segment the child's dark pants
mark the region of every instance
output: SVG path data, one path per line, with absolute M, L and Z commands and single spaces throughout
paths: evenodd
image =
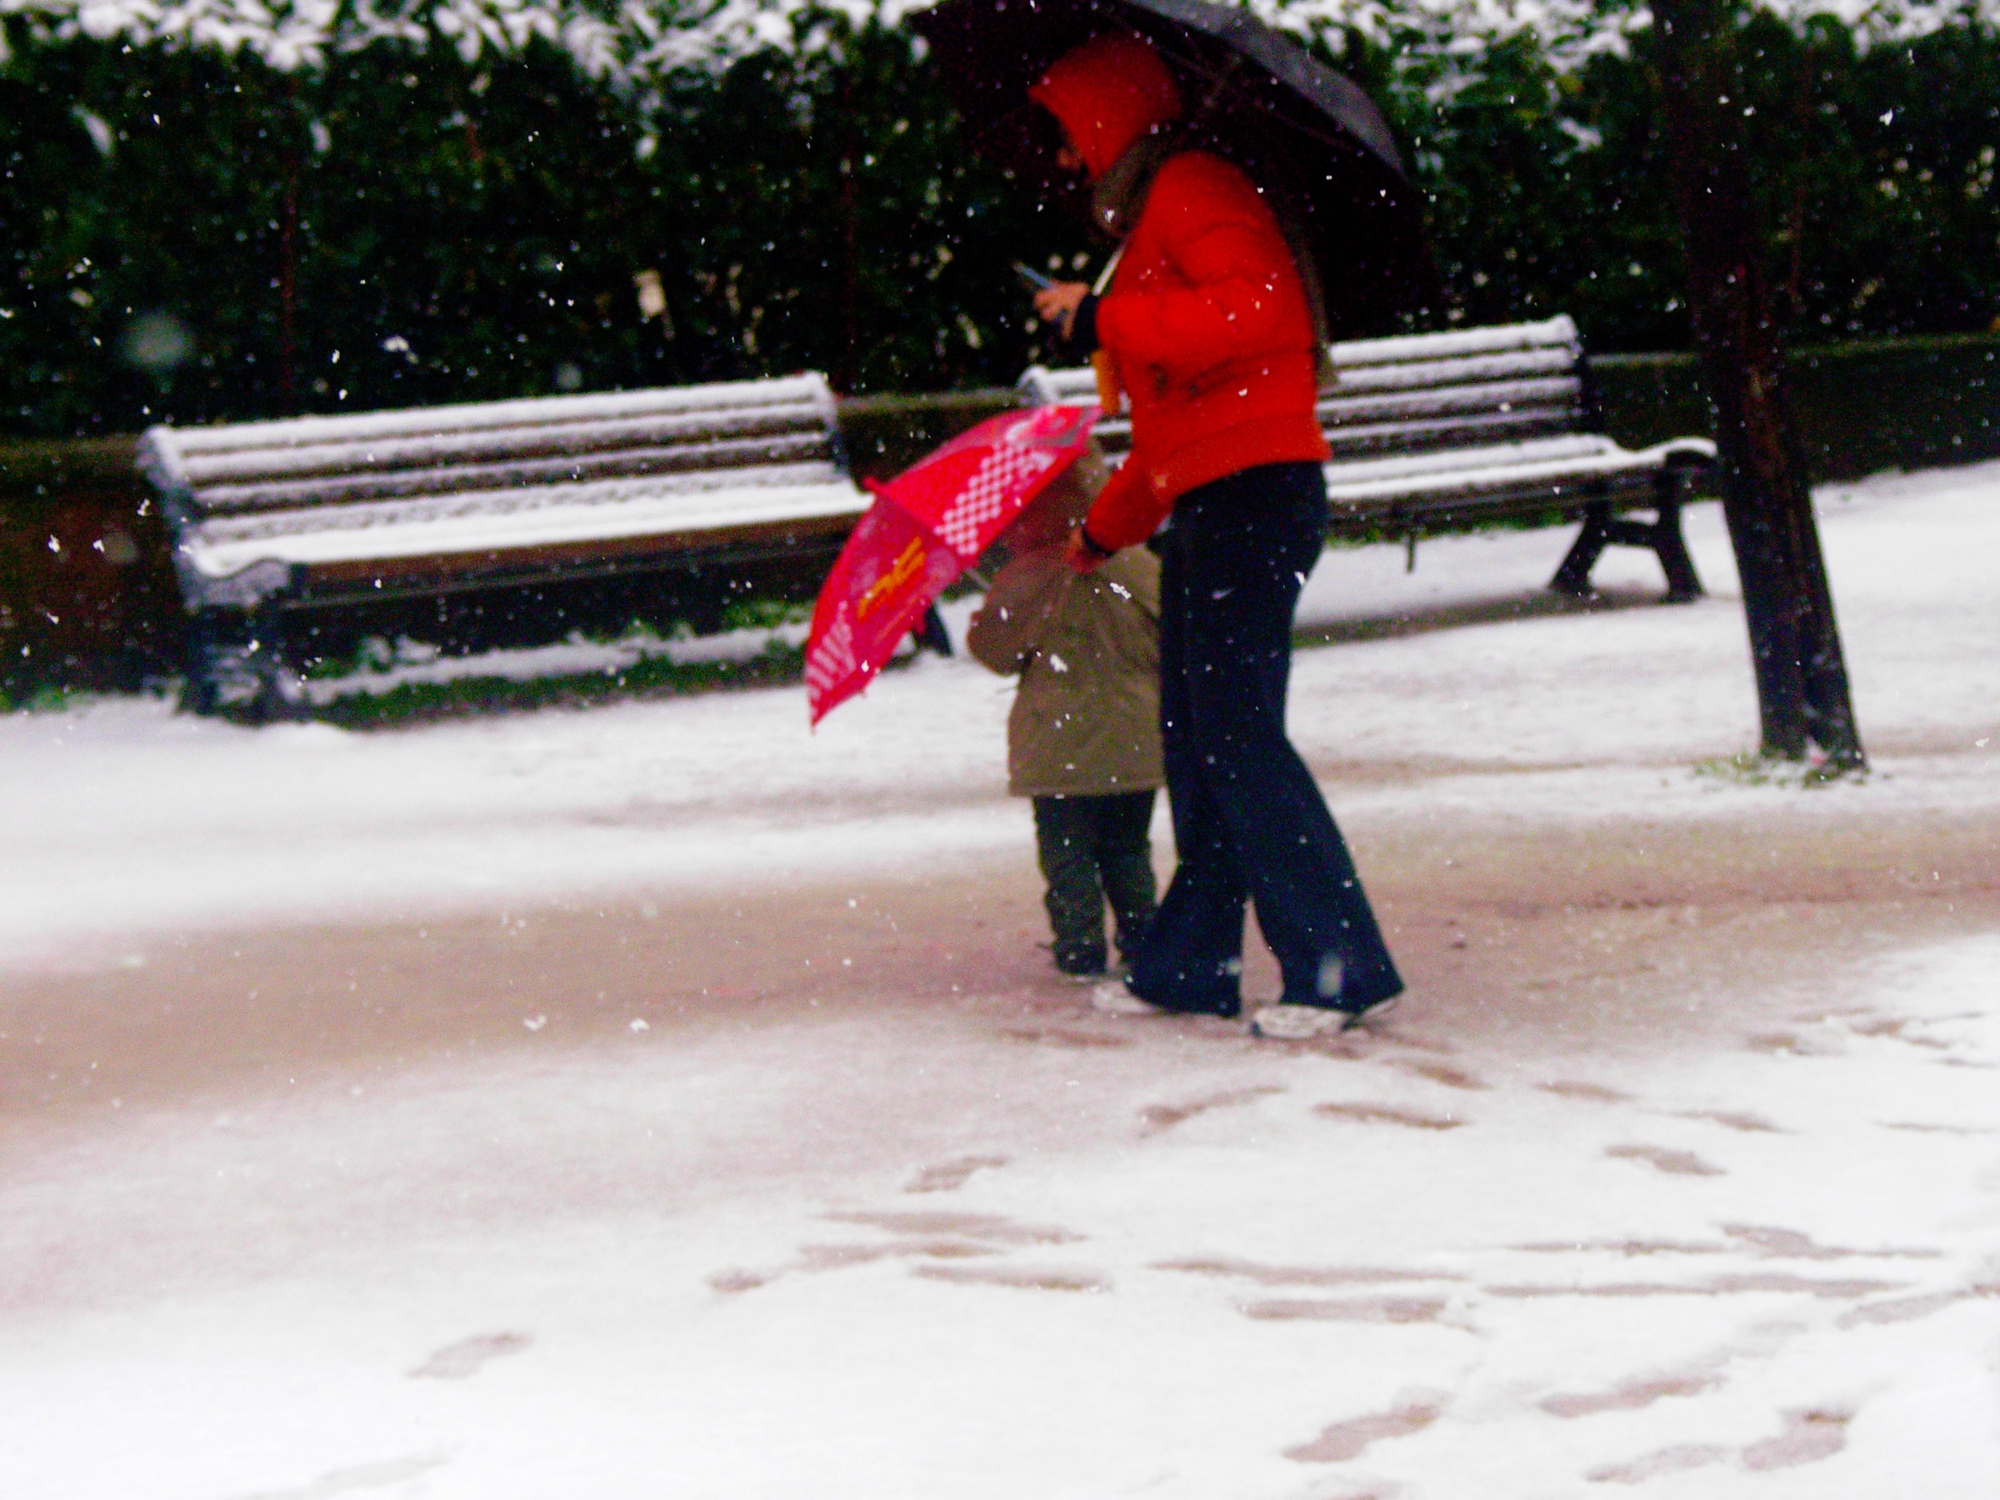
M 1103 973 L 1108 956 L 1103 915 L 1107 897 L 1113 913 L 1118 949 L 1129 960 L 1153 912 L 1157 895 L 1148 835 L 1155 799 L 1154 790 L 1121 794 L 1035 797 L 1033 803 L 1040 866 L 1047 882 L 1045 902 L 1053 933 L 1055 966 L 1067 974 Z

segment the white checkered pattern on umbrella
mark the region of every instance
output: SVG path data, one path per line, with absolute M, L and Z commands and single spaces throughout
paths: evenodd
M 817 649 L 809 657 L 806 668 L 807 685 L 813 697 L 820 697 L 852 672 L 856 666 L 853 637 L 853 623 L 843 608 L 833 625 L 816 645 Z
M 938 522 L 938 534 L 968 566 L 975 561 L 992 536 L 988 529 L 1002 515 L 1010 495 L 1017 493 L 1024 482 L 1052 466 L 1062 454 L 1046 446 L 1017 441 L 1011 432 L 989 454 Z

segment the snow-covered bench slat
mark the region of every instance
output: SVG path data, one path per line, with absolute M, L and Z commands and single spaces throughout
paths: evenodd
M 824 437 L 816 433 L 665 446 L 654 444 L 584 454 L 400 468 L 384 472 L 326 470 L 318 477 L 210 484 L 200 492 L 204 513 L 214 517 L 333 503 L 364 502 L 465 491 L 531 487 L 642 475 L 733 473 L 818 459 L 825 451 Z
M 389 477 L 404 471 L 467 464 L 521 463 L 548 459 L 580 461 L 649 449 L 667 454 L 682 449 L 695 456 L 741 454 L 743 462 L 758 463 L 763 447 L 798 437 L 801 425 L 816 429 L 818 414 L 809 407 L 789 406 L 759 412 L 725 411 L 706 418 L 699 414 L 596 423 L 555 423 L 533 428 L 519 426 L 470 432 L 449 432 L 182 455 L 182 469 L 199 508 L 208 513 L 242 495 L 253 500 L 261 484 L 299 478 Z
M 1333 454 L 1326 467 L 1333 534 L 1416 537 L 1498 517 L 1558 513 L 1583 518 L 1583 528 L 1550 585 L 1569 593 L 1588 593 L 1590 570 L 1607 544 L 1644 545 L 1660 558 L 1672 600 L 1697 597 L 1702 589 L 1681 535 L 1680 510 L 1693 483 L 1714 464 L 1715 448 L 1706 438 L 1683 438 L 1638 451 L 1625 449 L 1601 431 L 1585 357 L 1571 319 L 1563 316 L 1541 322 L 1334 344 L 1329 349 L 1334 378 L 1320 392 L 1317 415 Z M 1019 383 L 1030 400 L 1043 404 L 1095 402 L 1095 376 L 1089 368 L 1034 368 Z M 1116 461 L 1130 449 L 1130 420 L 1111 415 L 1096 426 L 1098 440 Z M 1620 519 L 1629 510 L 1652 510 L 1652 521 Z
M 207 711 L 248 690 L 271 713 L 296 700 L 296 673 L 285 659 L 285 620 L 302 612 L 376 601 L 641 571 L 688 561 L 835 545 L 870 503 L 846 472 L 831 392 L 821 375 L 812 373 L 783 379 L 181 429 L 155 426 L 142 440 L 140 465 L 161 497 L 191 628 L 190 703 Z

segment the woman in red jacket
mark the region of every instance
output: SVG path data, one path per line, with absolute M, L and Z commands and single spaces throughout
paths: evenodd
M 1065 282 L 1037 295 L 1038 312 L 1062 322 L 1074 344 L 1094 353 L 1103 386 L 1122 391 L 1130 407 L 1133 450 L 1070 541 L 1071 566 L 1086 572 L 1120 549 L 1147 540 L 1171 513 L 1162 541 L 1161 724 L 1179 866 L 1124 986 L 1099 991 L 1102 1008 L 1237 1015 L 1246 897 L 1283 970 L 1284 995 L 1253 1019 L 1263 1035 L 1306 1036 L 1347 1026 L 1403 989 L 1339 831 L 1284 729 L 1293 615 L 1300 590 L 1323 545 L 1327 511 L 1323 465 L 1329 451 L 1315 418 L 1320 340 L 1307 288 L 1279 222 L 1245 174 L 1219 157 L 1175 142 L 1181 104 L 1174 80 L 1151 46 L 1133 35 L 1096 37 L 1060 59 L 1030 93 L 1064 128 L 1070 161 L 1092 179 L 1096 222 L 1123 242 L 1104 295 Z

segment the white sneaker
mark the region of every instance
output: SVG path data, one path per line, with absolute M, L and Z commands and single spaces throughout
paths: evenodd
M 1356 1011 L 1345 1012 L 1346 1018 L 1344 1029 L 1352 1029 L 1372 1020 L 1380 1019 L 1397 1006 L 1401 995 L 1393 995 L 1367 1005 Z
M 1395 1005 L 1397 997 L 1393 996 L 1354 1011 L 1308 1005 L 1281 1003 L 1259 1009 L 1252 1018 L 1252 1031 L 1256 1036 L 1286 1040 L 1304 1040 L 1327 1035 L 1334 1035 L 1362 1024 L 1364 1020 L 1380 1017 Z
M 1252 1034 L 1260 1037 L 1283 1040 L 1303 1040 L 1340 1033 L 1348 1023 L 1348 1014 L 1339 1010 L 1317 1006 L 1281 1003 L 1261 1008 L 1254 1013 L 1251 1025 Z
M 1153 1016 L 1167 1013 L 1162 1009 L 1134 994 L 1122 981 L 1096 984 L 1090 996 L 1092 1009 L 1104 1014 L 1127 1016 Z

